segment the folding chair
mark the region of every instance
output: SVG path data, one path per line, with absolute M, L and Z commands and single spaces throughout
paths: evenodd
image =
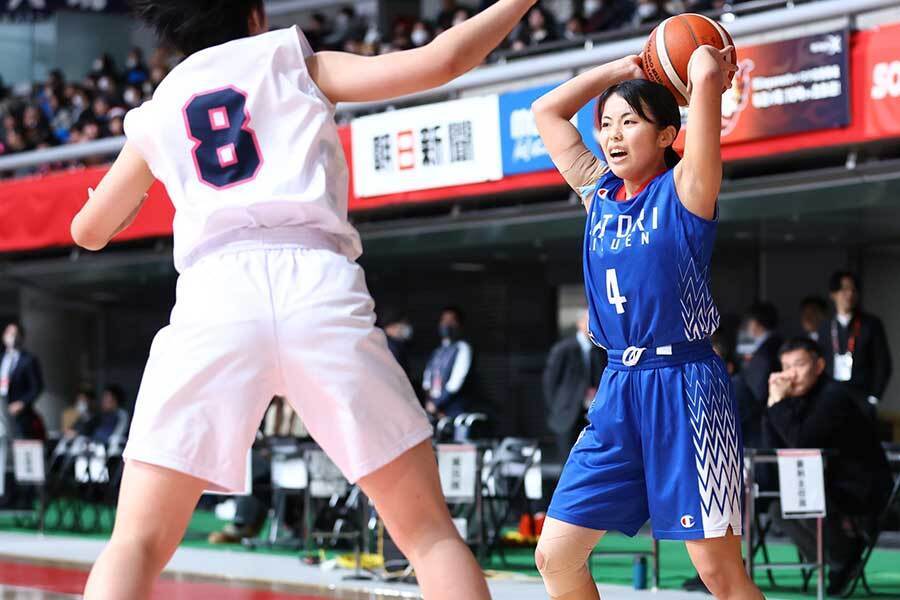
M 865 568 L 875 549 L 881 534 L 885 529 L 894 510 L 900 509 L 900 444 L 883 444 L 888 460 L 892 467 L 894 482 L 887 504 L 877 518 L 875 528 L 869 531 L 859 531 L 865 540 L 866 546 L 860 561 L 857 572 L 853 577 L 852 582 L 843 595 L 846 599 L 853 594 L 858 585 L 862 585 L 867 594 L 874 595 L 874 591 L 870 587 L 865 574 Z
M 485 452 L 482 481 L 484 488 L 483 496 L 489 519 L 487 542 L 487 557 L 496 550 L 500 551 L 501 560 L 506 564 L 506 557 L 502 547 L 502 529 L 508 520 L 518 502 L 529 511 L 533 501 L 541 498 L 541 473 L 540 469 L 541 453 L 538 441 L 534 439 L 505 437 L 494 450 Z M 529 477 L 537 479 L 534 493 L 530 497 L 526 490 L 526 481 Z M 498 502 L 501 503 L 500 513 L 496 511 Z
M 817 555 L 815 563 L 804 563 L 802 558 L 796 563 L 771 563 L 765 541 L 765 536 L 771 526 L 764 527 L 756 509 L 756 501 L 765 498 L 780 498 L 780 491 L 761 491 L 755 479 L 756 466 L 767 463 L 774 464 L 778 462 L 777 453 L 771 450 L 745 449 L 744 462 L 745 484 L 744 537 L 746 570 L 752 580 L 757 566 L 765 568 L 771 584 L 775 585 L 773 569 L 799 569 L 804 580 L 803 589 L 806 590 L 813 574 L 817 574 L 817 598 L 824 598 L 824 575 L 825 571 L 823 539 L 823 518 L 817 518 Z M 764 562 L 758 564 L 755 559 L 756 552 L 763 552 Z M 826 459 L 823 452 L 823 464 Z

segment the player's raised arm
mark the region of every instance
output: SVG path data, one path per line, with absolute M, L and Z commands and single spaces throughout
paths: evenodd
M 706 219 L 713 219 L 722 179 L 721 134 L 721 111 L 723 90 L 730 82 L 736 67 L 726 59 L 733 50 L 732 45 L 720 50 L 710 46 L 700 46 L 693 53 L 688 65 L 690 93 L 689 118 L 683 159 L 675 169 L 676 188 L 683 204 L 691 213 Z
M 537 127 L 546 148 L 554 163 L 569 185 L 578 192 L 584 186 L 588 185 L 592 175 L 604 170 L 599 158 L 593 155 L 583 142 L 581 133 L 570 121 L 581 108 L 608 88 L 622 81 L 644 77 L 639 56 L 629 56 L 592 69 L 581 74 L 551 91 L 533 103 L 532 109 Z M 589 207 L 590 196 L 582 198 L 586 207 Z
M 319 52 L 309 58 L 307 64 L 316 83 L 332 102 L 358 102 L 382 100 L 427 90 L 444 84 L 480 65 L 491 51 L 499 45 L 537 0 L 500 0 L 493 5 L 473 17 L 441 34 L 428 44 L 420 48 L 372 57 L 366 57 L 340 52 Z
M 96 190 L 91 193 L 88 201 L 74 218 L 71 225 L 71 234 L 76 244 L 88 250 L 99 250 L 106 246 L 112 237 L 130 225 L 143 203 L 147 191 L 154 181 L 154 177 L 141 155 L 127 142 L 115 162 L 99 184 Z

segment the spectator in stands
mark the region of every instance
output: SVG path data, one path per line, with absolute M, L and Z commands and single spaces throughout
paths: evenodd
M 86 388 L 78 392 L 70 406 L 63 411 L 61 418 L 61 430 L 65 438 L 70 438 L 80 435 L 88 435 L 94 419 L 96 398 L 94 392 Z
M 542 379 L 548 429 L 555 435 L 559 459 L 564 462 L 580 433 L 587 423 L 586 413 L 596 394 L 607 360 L 605 352 L 593 344 L 588 337 L 588 314 L 586 310 L 579 315 L 575 334 L 558 342 L 550 351 Z
M 97 79 L 105 75 L 105 76 L 116 77 L 116 72 L 115 63 L 111 55 L 107 53 L 104 53 L 94 59 L 90 75 Z
M 828 307 L 827 303 L 823 298 L 816 296 L 808 296 L 801 301 L 800 308 L 800 322 L 803 332 L 809 337 L 815 341 L 819 341 L 819 330 L 821 326 L 827 319 Z
M 823 349 L 828 374 L 836 380 L 848 383 L 856 393 L 858 399 L 872 417 L 876 417 L 878 401 L 882 398 L 892 372 L 892 360 L 883 324 L 879 318 L 861 310 L 859 303 L 859 279 L 850 271 L 837 271 L 830 278 L 829 287 L 835 310 L 834 317 L 822 323 L 819 329 L 819 342 Z
M 433 31 L 430 25 L 425 20 L 418 20 L 413 25 L 410 34 L 410 39 L 414 47 L 421 47 L 428 43 L 433 39 L 434 35 Z
M 587 19 L 587 32 L 592 33 L 609 31 L 625 27 L 630 24 L 635 8 L 631 0 L 584 0 L 584 13 Z
M 411 379 L 409 364 L 408 347 L 413 334 L 413 328 L 406 315 L 398 311 L 390 309 L 385 309 L 381 315 L 381 321 L 382 327 L 386 335 L 389 348 L 392 354 L 407 375 L 407 377 Z
M 454 307 L 445 307 L 441 313 L 438 329 L 442 344 L 431 354 L 424 372 L 422 386 L 429 396 L 426 405 L 427 412 L 437 418 L 442 416 L 455 417 L 468 411 L 473 399 L 468 397 L 468 386 L 472 364 L 472 347 L 463 338 L 463 330 L 464 319 L 461 309 Z
M 586 22 L 584 18 L 579 15 L 572 15 L 566 23 L 563 32 L 563 38 L 570 40 L 578 40 L 584 37 Z
M 4 328 L 3 337 L 4 352 L 0 358 L 0 438 L 15 439 L 40 439 L 46 435 L 41 421 L 33 406 L 43 391 L 44 385 L 40 364 L 37 358 L 23 347 L 25 332 L 19 323 L 10 323 Z
M 555 41 L 559 39 L 557 24 L 553 15 L 541 5 L 537 5 L 529 11 L 526 20 L 526 26 L 522 35 L 521 39 L 525 45 L 532 46 Z
M 825 374 L 826 365 L 819 346 L 807 337 L 790 339 L 780 350 L 781 372 L 771 374 L 765 420 L 768 445 L 775 448 L 821 448 L 835 452 L 827 458 L 826 482 L 827 516 L 825 520 L 827 561 L 830 568 L 827 595 L 841 595 L 855 573 L 865 544 L 856 532 L 870 529 L 884 507 L 892 485 L 891 472 L 877 435 L 875 424 L 864 415 L 846 387 L 835 382 Z M 815 558 L 815 522 L 807 520 L 784 520 L 780 518 L 780 509 L 774 508 L 773 516 L 797 545 L 806 562 L 813 562 Z
M 733 380 L 736 402 L 739 408 L 745 445 L 749 447 L 760 447 L 762 442 L 762 417 L 767 401 L 770 375 L 780 369 L 778 354 L 783 340 L 776 330 L 778 323 L 777 309 L 769 302 L 757 302 L 749 308 L 745 317 L 744 330 L 746 335 L 752 342 L 749 351 L 745 356 L 741 371 Z
M 50 130 L 50 125 L 45 116 L 36 105 L 27 105 L 23 112 L 22 119 L 23 133 L 27 147 L 34 148 L 41 144 L 49 141 L 52 137 Z
M 352 6 L 344 6 L 339 12 L 335 19 L 332 30 L 323 40 L 324 47 L 332 49 L 342 49 L 347 41 L 361 41 L 365 33 L 366 25 L 359 19 L 355 10 Z
M 130 418 L 127 411 L 123 408 L 124 400 L 124 391 L 118 385 L 110 385 L 105 388 L 101 398 L 100 413 L 95 417 L 91 432 L 91 441 L 105 445 L 109 450 L 124 449 L 124 442 L 127 435 Z
M 143 59 L 143 53 L 141 49 L 137 47 L 133 47 L 129 53 L 126 62 L 126 70 L 124 74 L 124 82 L 128 85 L 139 86 L 149 79 L 149 73 Z

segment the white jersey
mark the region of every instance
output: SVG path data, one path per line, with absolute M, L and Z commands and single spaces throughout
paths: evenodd
M 197 52 L 178 65 L 161 83 L 151 100 L 127 113 L 124 126 L 128 141 L 141 153 L 156 178 L 163 182 L 176 209 L 173 227 L 175 266 L 181 272 L 208 251 L 237 240 L 262 239 L 290 242 L 310 230 L 332 237 L 335 246 L 352 261 L 362 253 L 359 235 L 347 220 L 348 172 L 334 119 L 334 107 L 309 75 L 305 60 L 313 52 L 300 29 L 294 27 L 229 42 Z

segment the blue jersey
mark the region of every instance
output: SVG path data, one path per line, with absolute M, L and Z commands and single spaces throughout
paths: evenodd
M 719 315 L 710 291 L 710 262 L 714 244 L 717 223 L 694 215 L 681 202 L 676 192 L 673 169 L 655 177 L 642 191 L 630 200 L 618 202 L 614 199 L 625 182 L 609 171 L 596 182 L 586 226 L 583 258 L 586 293 L 589 305 L 591 334 L 596 343 L 608 349 L 651 348 L 707 339 L 718 327 Z

